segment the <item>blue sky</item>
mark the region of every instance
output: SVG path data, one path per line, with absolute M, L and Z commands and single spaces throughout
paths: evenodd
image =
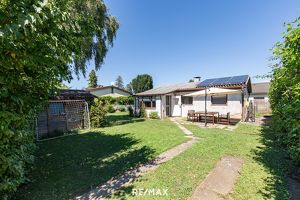
M 194 76 L 200 76 L 204 79 L 226 76 L 249 74 L 252 78 L 252 82 L 259 82 L 264 81 L 253 76 L 265 74 L 270 71 L 268 58 L 272 55 L 270 50 L 276 42 L 281 40 L 284 29 L 283 23 L 292 21 L 300 15 L 300 2 L 295 0 L 184 0 L 105 0 L 106 4 L 110 11 L 120 22 L 120 27 L 114 45 L 110 50 L 101 69 L 96 72 L 98 79 L 98 84 L 109 85 L 118 75 L 122 76 L 125 84 L 131 81 L 137 74 L 149 73 L 153 78 L 155 86 L 172 83 L 186 82 Z M 81 89 L 87 86 L 87 78 L 81 77 L 79 81 L 76 77 L 69 85 L 73 88 Z M 92 61 L 88 66 L 87 75 L 94 66 Z

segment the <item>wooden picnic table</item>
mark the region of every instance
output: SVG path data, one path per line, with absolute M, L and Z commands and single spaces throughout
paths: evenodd
M 218 120 L 219 112 L 206 112 L 206 116 L 207 118 L 211 118 L 214 125 L 215 120 L 216 118 L 218 123 Z M 194 113 L 195 117 L 196 115 L 199 122 L 200 121 L 202 116 L 206 117 L 205 116 L 205 111 L 198 111 Z

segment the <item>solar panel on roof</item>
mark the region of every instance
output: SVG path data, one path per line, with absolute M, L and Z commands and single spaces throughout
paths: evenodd
M 209 79 L 207 79 L 198 84 L 198 87 L 202 87 L 218 85 L 235 84 L 241 84 L 246 82 L 248 78 L 248 75 L 244 75 L 240 76 L 226 77 L 219 78 Z
M 232 77 L 232 78 L 229 82 L 229 83 L 234 84 L 238 84 L 246 82 L 248 78 L 248 75 L 244 75 L 242 76 L 238 76 Z
M 198 84 L 198 86 L 203 86 L 204 87 L 210 85 L 210 83 L 215 79 L 207 79 Z
M 222 85 L 228 83 L 226 82 L 232 78 L 230 77 L 223 77 L 225 78 L 220 78 L 216 79 L 213 83 L 215 85 Z

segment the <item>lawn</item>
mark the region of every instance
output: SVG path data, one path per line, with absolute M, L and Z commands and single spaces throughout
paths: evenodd
M 118 192 L 110 198 L 117 199 L 123 198 L 126 199 L 187 199 L 198 185 L 214 167 L 218 160 L 227 155 L 232 155 L 243 159 L 244 163 L 241 173 L 237 180 L 234 190 L 226 199 L 238 199 L 242 200 L 247 199 L 289 199 L 285 178 L 287 167 L 285 159 L 286 153 L 272 142 L 270 133 L 266 128 L 262 129 L 258 126 L 241 124 L 235 131 L 228 131 L 220 129 L 202 129 L 193 125 L 185 126 L 197 136 L 201 138 L 200 142 L 196 144 L 172 160 L 161 165 L 158 169 L 147 174 Z M 137 189 L 168 189 L 168 196 L 131 196 L 132 188 Z
M 23 186 L 18 192 L 15 198 L 18 199 L 58 200 L 71 198 L 88 190 L 92 187 L 102 183 L 117 175 L 121 174 L 125 171 L 149 160 L 157 156 L 162 152 L 187 140 L 178 127 L 168 120 L 146 120 L 138 118 L 131 118 L 125 113 L 117 113 L 107 116 L 108 126 L 104 128 L 94 129 L 87 131 L 83 131 L 76 135 L 53 139 L 46 141 L 38 142 L 39 148 L 37 152 L 35 166 L 29 176 L 31 182 Z

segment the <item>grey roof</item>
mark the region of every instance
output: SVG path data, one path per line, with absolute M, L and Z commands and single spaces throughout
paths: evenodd
M 135 95 L 139 96 L 155 95 L 159 95 L 166 94 L 179 90 L 187 90 L 196 89 L 199 82 L 192 82 L 188 83 L 183 83 L 168 85 L 166 85 L 151 89 L 137 94 Z
M 217 86 L 234 85 L 240 85 L 244 84 L 249 80 L 249 76 L 247 75 L 241 75 L 239 76 L 235 76 L 225 77 L 217 78 L 207 79 L 198 84 L 198 87 L 204 87 L 208 86 L 210 87 Z
M 251 93 L 251 84 L 249 83 L 250 77 L 247 75 L 243 75 L 239 76 L 223 77 L 219 78 L 205 79 L 205 80 L 201 82 L 197 82 L 185 83 L 162 86 L 148 90 L 147 91 L 136 94 L 137 96 L 158 95 L 166 94 L 177 91 L 181 91 L 198 90 L 202 87 L 206 87 L 207 86 L 211 87 L 220 86 L 240 86 L 245 84 L 249 84 L 250 90 L 248 87 L 248 89 Z
M 266 82 L 262 83 L 253 83 L 252 86 L 252 93 L 255 94 L 261 94 L 268 93 L 270 85 L 270 83 L 269 82 Z

